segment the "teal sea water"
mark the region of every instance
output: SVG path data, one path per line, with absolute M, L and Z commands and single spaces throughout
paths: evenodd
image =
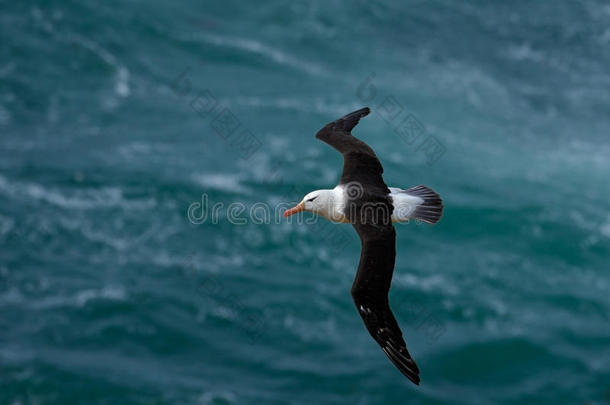
M 0 404 L 45 404 L 604 404 L 610 402 L 610 69 L 610 6 L 603 0 L 538 2 L 358 1 L 264 2 L 64 1 L 2 1 L 0 19 Z M 365 330 L 349 295 L 361 248 L 351 226 L 264 218 L 266 207 L 297 203 L 307 191 L 335 186 L 341 169 L 341 156 L 313 136 L 327 122 L 367 104 L 373 111 L 354 131 L 375 149 L 384 165 L 386 182 L 393 186 L 429 185 L 442 195 L 446 214 L 437 226 L 397 225 L 397 262 L 390 299 L 411 352 L 421 369 L 422 386 L 413 386 L 391 364 Z

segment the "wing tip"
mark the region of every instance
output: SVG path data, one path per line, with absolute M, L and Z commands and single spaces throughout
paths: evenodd
M 333 134 L 338 133 L 340 138 L 342 138 L 346 135 L 351 135 L 351 130 L 359 123 L 360 119 L 366 116 L 370 113 L 370 107 L 364 107 L 345 115 L 327 124 L 316 133 L 315 138 L 323 141 L 329 144 L 342 153 L 343 153 L 340 147 L 338 147 L 337 142 L 332 141 Z
M 360 114 L 360 117 L 363 117 L 369 114 L 370 112 L 370 108 L 367 106 L 364 107 L 349 114 L 347 115 L 356 114 Z
M 370 114 L 370 108 L 368 107 L 364 107 L 360 109 L 359 109 L 348 114 L 347 114 L 338 120 L 349 120 L 354 119 L 358 120 Z
M 415 362 L 412 358 L 405 356 L 404 354 L 389 347 L 383 347 L 382 345 L 382 350 L 398 370 L 414 384 L 419 385 L 420 383 L 419 369 Z
M 417 374 L 410 375 L 403 373 L 402 374 L 413 383 L 418 386 L 420 385 L 421 380 L 418 372 Z
M 415 372 L 412 372 L 410 369 L 409 372 L 406 372 L 401 369 L 399 369 L 400 372 L 412 382 L 416 385 L 420 386 L 420 382 L 421 380 L 419 375 L 419 371 Z
M 331 125 L 336 128 L 344 131 L 349 132 L 359 123 L 360 119 L 366 116 L 370 113 L 370 107 L 364 107 L 352 112 L 334 121 Z

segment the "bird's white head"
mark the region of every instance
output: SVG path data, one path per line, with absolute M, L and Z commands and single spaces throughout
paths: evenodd
M 302 211 L 308 211 L 313 213 L 322 215 L 328 218 L 332 217 L 334 205 L 333 190 L 316 190 L 307 194 L 300 203 L 284 212 L 284 218 Z

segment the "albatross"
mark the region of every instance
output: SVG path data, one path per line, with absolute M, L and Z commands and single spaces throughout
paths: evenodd
M 440 220 L 443 210 L 442 201 L 438 194 L 428 187 L 421 185 L 406 189 L 387 186 L 382 177 L 383 168 L 373 149 L 350 133 L 357 123 L 371 111 L 365 107 L 344 116 L 326 125 L 316 134 L 316 138 L 328 144 L 343 155 L 343 169 L 339 184 L 333 189 L 316 190 L 309 193 L 296 206 L 285 211 L 284 218 L 306 210 L 335 222 L 350 223 L 355 229 L 361 241 L 361 254 L 356 276 L 351 289 L 352 299 L 369 333 L 400 372 L 418 386 L 420 382 L 418 367 L 407 349 L 401 330 L 389 306 L 388 294 L 394 270 L 396 250 L 395 244 L 396 234 L 393 223 L 404 222 L 414 219 L 433 224 Z

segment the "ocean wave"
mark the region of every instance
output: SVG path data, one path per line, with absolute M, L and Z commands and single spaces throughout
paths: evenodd
M 93 289 L 83 290 L 79 292 L 74 296 L 72 301 L 79 307 L 85 306 L 89 301 L 96 300 L 123 301 L 126 299 L 127 295 L 125 291 L 122 287 L 105 287 L 101 289 Z
M 523 61 L 525 60 L 535 62 L 540 62 L 545 60 L 545 55 L 540 51 L 532 49 L 532 47 L 527 43 L 519 45 L 513 45 L 508 48 L 507 55 L 512 58 L 518 61 Z
M 314 321 L 307 320 L 300 317 L 296 317 L 292 315 L 286 315 L 283 320 L 283 327 L 293 335 L 299 338 L 300 341 L 309 343 L 314 342 L 327 344 L 328 343 L 340 343 L 342 336 L 337 325 L 337 321 L 334 317 L 320 318 L 320 320 Z
M 170 149 L 168 145 L 164 144 L 135 141 L 127 144 L 121 145 L 119 148 L 119 154 L 129 158 L 135 157 L 141 155 L 148 155 L 164 153 L 169 153 Z
M 151 240 L 160 243 L 165 242 L 170 236 L 179 231 L 175 228 L 166 223 L 161 224 L 153 218 L 146 216 L 141 219 L 146 223 L 146 228 L 139 232 L 123 228 L 123 224 L 115 223 L 114 227 L 108 229 L 83 218 L 60 217 L 59 222 L 62 227 L 67 230 L 82 235 L 87 241 L 104 244 L 120 252 L 124 252 L 142 247 Z M 156 256 L 143 255 L 148 259 L 144 262 L 158 264 L 155 260 Z M 161 255 L 165 253 L 161 251 Z
M 195 401 L 199 404 L 205 405 L 212 404 L 216 404 L 220 403 L 225 404 L 234 404 L 238 403 L 236 395 L 232 392 L 228 391 L 217 391 L 215 392 L 207 392 L 200 395 Z
M 107 50 L 95 42 L 82 36 L 74 34 L 71 34 L 63 37 L 68 41 L 84 47 L 96 55 L 108 65 L 115 69 L 116 73 L 114 90 L 117 95 L 122 98 L 127 98 L 130 94 L 130 87 L 129 85 L 130 73 L 126 66 L 120 63 L 117 57 Z
M 234 37 L 211 34 L 197 34 L 192 39 L 203 40 L 212 45 L 221 47 L 232 48 L 237 50 L 255 54 L 265 57 L 281 65 L 287 66 L 315 76 L 325 75 L 326 71 L 319 66 L 310 62 L 303 61 L 281 50 L 255 40 L 246 38 Z
M 412 274 L 399 274 L 395 273 L 394 278 L 397 286 L 401 285 L 407 288 L 415 287 L 419 290 L 430 292 L 431 291 L 438 291 L 443 293 L 443 295 L 456 295 L 460 292 L 457 287 L 457 283 L 453 283 L 446 279 L 445 275 L 437 274 L 423 276 Z
M 26 297 L 22 292 L 15 288 L 12 288 L 0 296 L 0 304 L 9 305 L 13 304 L 22 305 L 38 310 L 44 310 L 65 307 L 84 307 L 91 301 L 97 300 L 116 301 L 123 301 L 127 299 L 127 294 L 124 288 L 120 286 L 106 286 L 96 289 L 87 289 L 79 291 L 71 295 L 54 295 L 38 298 Z
M 9 124 L 11 120 L 11 115 L 9 111 L 2 105 L 0 105 L 0 126 L 5 126 Z
M 240 175 L 232 174 L 224 174 L 220 173 L 216 174 L 211 174 L 207 173 L 205 174 L 196 174 L 192 176 L 193 180 L 200 185 L 207 188 L 227 192 L 239 194 L 248 194 L 252 191 L 240 183 Z
M 343 115 L 358 108 L 362 108 L 362 103 L 355 102 L 349 103 L 332 103 L 325 99 L 320 97 L 308 100 L 302 97 L 298 98 L 282 97 L 265 98 L 254 96 L 238 96 L 233 98 L 228 98 L 221 100 L 227 104 L 236 104 L 241 106 L 270 108 L 278 110 L 287 110 L 291 111 L 304 112 L 309 114 L 314 113 L 329 115 Z
M 15 220 L 9 217 L 0 214 L 0 236 L 2 236 L 6 235 L 13 230 L 13 229 L 15 225 Z
M 7 180 L 4 176 L 0 175 L 0 191 L 13 198 L 24 200 L 32 199 L 38 201 L 43 201 L 65 209 L 92 209 L 112 207 L 119 207 L 125 209 L 147 209 L 156 206 L 156 202 L 153 198 L 133 200 L 127 199 L 123 196 L 123 192 L 120 188 L 114 187 L 105 187 L 97 189 L 79 189 L 71 191 L 71 195 L 54 188 L 46 187 L 37 183 L 30 183 Z
M 127 98 L 130 94 L 130 87 L 129 83 L 130 77 L 130 73 L 128 69 L 124 64 L 120 63 L 117 57 L 98 43 L 79 34 L 58 32 L 55 25 L 53 24 L 53 20 L 60 20 L 62 16 L 60 11 L 56 10 L 49 16 L 42 10 L 38 7 L 32 7 L 31 13 L 37 25 L 48 34 L 57 38 L 62 41 L 78 45 L 88 50 L 98 57 L 106 64 L 115 69 L 116 73 L 114 91 L 116 95 L 122 98 Z M 115 105 L 115 101 L 111 100 L 110 103 Z

